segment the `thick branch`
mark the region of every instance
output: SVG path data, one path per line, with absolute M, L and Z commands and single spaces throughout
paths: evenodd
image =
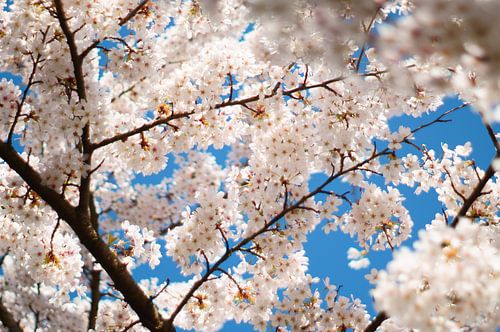
M 34 191 L 46 202 L 48 203 L 61 219 L 65 220 L 69 223 L 74 222 L 76 218 L 75 208 L 61 197 L 60 193 L 53 190 L 42 184 L 42 180 L 39 174 L 23 159 L 19 155 L 10 144 L 0 141 L 0 158 L 4 160 L 30 187 Z
M 86 91 L 82 65 L 83 63 L 81 58 L 79 55 L 74 36 L 74 34 L 70 29 L 64 10 L 63 5 L 61 0 L 54 0 L 58 20 L 67 42 L 70 52 L 77 89 L 77 93 L 80 101 L 86 100 Z M 80 181 L 79 192 L 80 195 L 78 208 L 78 212 L 87 214 L 89 205 L 90 195 L 90 175 L 82 174 Z M 83 151 L 83 163 L 89 166 L 91 165 L 91 153 L 90 132 L 90 128 L 87 122 L 83 128 L 81 140 Z
M 375 13 L 371 19 L 367 27 L 364 26 L 364 21 L 363 24 L 365 34 L 365 38 L 368 39 L 369 35 L 369 34 L 382 7 L 378 6 L 377 5 L 377 9 Z M 356 72 L 359 72 L 362 60 L 366 50 L 367 45 L 367 41 L 365 41 L 362 46 L 357 60 L 356 62 L 355 69 Z
M 100 283 L 100 275 L 101 271 L 95 270 L 91 270 L 91 281 L 90 285 L 91 293 L 91 306 L 89 311 L 88 326 L 88 330 L 95 330 L 96 323 L 99 305 L 100 300 L 101 296 L 99 289 Z
M 387 319 L 389 318 L 384 312 L 380 312 L 369 325 L 365 328 L 364 332 L 375 332 L 380 325 Z
M 165 331 L 175 331 L 171 325 L 165 323 L 154 304 L 138 285 L 128 271 L 126 267 L 110 249 L 106 243 L 98 236 L 90 222 L 85 222 L 83 226 L 79 224 L 72 227 L 79 236 L 81 242 L 97 260 L 108 274 L 113 281 L 115 288 L 123 294 L 124 299 L 137 314 L 143 325 L 152 331 L 156 332 Z
M 489 124 L 485 122 L 485 126 L 487 130 L 489 136 L 497 152 L 500 153 L 500 142 L 497 140 L 496 135 L 493 129 Z
M 77 209 L 71 207 L 71 213 L 61 217 L 67 222 L 77 235 L 81 242 L 101 265 L 113 281 L 115 288 L 123 294 L 125 300 L 138 315 L 143 325 L 152 331 L 174 331 L 173 326 L 165 323 L 155 306 L 145 294 L 132 277 L 124 265 L 99 236 L 92 222 L 91 214 L 89 210 L 90 200 L 90 174 L 82 176 L 80 183 L 80 199 Z M 77 92 L 80 100 L 86 100 L 85 84 L 82 67 L 82 59 L 79 55 L 74 37 L 74 33 L 70 30 L 61 0 L 54 0 L 57 17 L 67 41 L 70 52 L 77 84 Z M 91 165 L 91 149 L 89 124 L 86 124 L 83 130 L 82 140 L 84 161 L 87 165 Z M 38 194 L 51 205 L 64 204 L 70 205 L 62 198 L 52 202 L 47 201 L 45 196 L 51 200 L 51 195 Z M 18 174 L 20 170 L 12 167 L 10 160 L 3 158 Z M 47 189 L 42 186 L 38 187 L 42 192 Z M 14 150 L 9 147 L 14 154 Z M 31 187 L 31 182 L 27 182 Z M 38 188 L 33 188 L 36 192 Z
M 82 67 L 82 62 L 80 57 L 78 51 L 74 37 L 74 33 L 70 29 L 67 19 L 65 15 L 63 5 L 61 0 L 54 0 L 57 16 L 58 21 L 65 36 L 70 52 L 71 59 L 74 66 L 74 74 L 76 82 L 78 96 L 82 100 L 86 100 L 86 95 L 84 79 Z
M 5 327 L 7 328 L 9 332 L 22 332 L 23 330 L 19 324 L 19 322 L 15 320 L 11 313 L 8 310 L 4 305 L 0 297 L 0 320 L 4 326 Z
M 11 313 L 5 306 L 3 303 L 1 296 L 0 298 L 0 320 L 2 323 L 4 327 L 6 327 L 9 331 L 14 332 L 20 331 L 21 332 L 23 331 L 18 322 L 14 318 Z M 7 255 L 7 253 L 0 257 L 0 266 L 3 265 L 4 260 Z
M 89 311 L 88 326 L 88 330 L 95 330 L 96 323 L 99 306 L 99 303 L 101 298 L 100 287 L 101 275 L 101 271 L 93 269 L 91 271 L 90 290 L 91 288 L 91 306 Z M 90 200 L 90 218 L 92 226 L 98 234 L 99 233 L 98 226 L 99 228 L 98 221 L 99 215 L 98 215 L 94 199 L 94 195 L 91 193 Z
M 458 224 L 461 217 L 465 217 L 469 209 L 473 204 L 478 197 L 481 196 L 483 189 L 489 180 L 495 173 L 494 169 L 493 164 L 496 158 L 500 158 L 500 144 L 497 139 L 494 131 L 489 123 L 482 116 L 482 119 L 488 134 L 496 150 L 496 154 L 485 173 L 468 198 L 464 202 L 461 208 L 455 217 L 450 225 L 452 227 L 456 227 Z

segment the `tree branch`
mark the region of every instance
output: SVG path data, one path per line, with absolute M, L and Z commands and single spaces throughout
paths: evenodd
M 471 104 L 466 102 L 443 113 L 435 119 L 420 126 L 416 128 L 411 131 L 411 134 L 414 134 L 419 131 L 434 124 L 434 123 L 443 122 L 448 122 L 452 120 L 443 120 L 443 117 L 456 111 L 466 107 L 470 105 Z
M 19 324 L 19 322 L 15 320 L 13 316 L 8 310 L 3 303 L 2 299 L 0 297 L 0 320 L 4 326 L 5 327 L 7 328 L 9 332 L 23 332 L 23 330 Z
M 92 267 L 91 274 L 90 286 L 91 294 L 91 304 L 89 312 L 88 325 L 88 330 L 95 330 L 96 323 L 99 306 L 99 304 L 101 297 L 100 288 L 101 274 L 101 270 L 96 270 Z M 91 223 L 96 232 L 99 233 L 99 229 L 98 220 L 99 216 L 97 212 L 93 194 L 91 194 L 90 201 L 90 213 Z
M 139 11 L 144 7 L 146 6 L 149 1 L 150 0 L 143 0 L 123 18 L 119 21 L 119 26 L 122 26 L 129 22 L 132 18 L 134 18 Z M 104 40 L 109 39 L 113 39 L 117 37 L 107 37 L 105 38 L 96 40 L 93 42 L 86 48 L 82 52 L 79 57 L 82 60 L 95 48 Z M 125 43 L 124 43 L 129 49 L 131 48 Z M 120 39 L 122 38 L 117 38 Z
M 74 33 L 71 31 L 65 14 L 63 5 L 61 0 L 54 0 L 56 11 L 56 15 L 67 42 L 70 52 L 77 89 L 77 93 L 80 101 L 86 100 L 86 91 L 83 70 L 82 66 L 83 62 L 79 55 L 74 36 Z M 82 174 L 80 181 L 79 194 L 79 202 L 77 212 L 87 215 L 89 206 L 90 194 L 90 174 Z M 88 122 L 84 125 L 81 140 L 83 151 L 83 163 L 90 166 L 92 153 L 90 139 L 90 127 Z
M 489 136 L 498 154 L 499 152 L 500 154 L 500 142 L 497 140 L 496 135 L 493 129 L 490 124 L 486 122 L 484 118 L 483 117 L 483 122 L 485 126 Z
M 91 306 L 89 311 L 88 326 L 88 330 L 95 330 L 99 304 L 101 298 L 100 289 L 99 291 L 100 283 L 100 275 L 101 271 L 97 270 L 91 270 L 91 280 L 90 284 L 91 294 Z
M 42 184 L 40 175 L 24 161 L 10 145 L 0 141 L 0 156 L 45 202 L 54 209 L 60 218 L 66 221 L 78 237 L 82 245 L 86 247 L 113 280 L 115 288 L 123 294 L 125 300 L 137 314 L 144 326 L 154 332 L 167 331 L 175 331 L 172 325 L 165 322 L 154 305 L 135 281 L 125 266 L 101 238 L 92 224 L 89 210 L 90 186 L 90 175 L 82 175 L 80 182 L 80 198 L 78 207 L 74 207 L 56 192 Z M 54 0 L 55 14 L 63 31 L 69 48 L 74 71 L 75 79 L 77 83 L 77 92 L 80 100 L 86 100 L 86 95 L 84 77 L 82 67 L 82 60 L 79 56 L 73 33 L 70 29 L 61 0 Z M 89 136 L 89 124 L 87 123 L 83 130 L 82 140 L 84 163 L 91 165 L 91 146 Z
M 451 227 L 455 228 L 458 224 L 461 217 L 465 217 L 469 209 L 478 197 L 482 195 L 482 190 L 485 186 L 491 177 L 495 174 L 495 170 L 493 164 L 496 158 L 500 158 L 500 145 L 492 128 L 482 115 L 481 116 L 484 124 L 486 128 L 488 134 L 496 150 L 496 154 L 482 178 L 469 196 L 464 202 L 462 206 L 457 214 L 454 218 L 450 225 Z
M 125 17 L 120 20 L 119 25 L 122 26 L 124 25 L 134 17 L 142 8 L 146 6 L 149 1 L 150 0 L 142 0 L 137 6 L 128 13 Z
M 380 325 L 387 319 L 389 318 L 384 312 L 380 312 L 369 325 L 365 328 L 364 332 L 375 332 Z
M 11 145 L 0 141 L 0 158 L 4 160 L 9 166 L 13 170 L 28 184 L 30 188 L 38 194 L 58 215 L 62 219 L 70 223 L 76 221 L 76 215 L 75 208 L 65 200 L 61 196 L 59 192 L 53 190 L 42 184 L 42 180 L 40 176 L 14 149 Z
M 172 114 L 171 116 L 164 118 L 157 119 L 152 122 L 124 133 L 105 139 L 97 143 L 91 144 L 91 150 L 93 151 L 97 149 L 113 143 L 119 141 L 124 141 L 130 137 L 137 134 L 147 131 L 159 125 L 166 124 L 173 120 L 183 118 L 193 114 L 193 112 L 186 112 L 184 113 Z
M 82 61 L 78 53 L 78 51 L 74 37 L 74 33 L 70 29 L 67 19 L 65 15 L 63 5 L 61 0 L 54 0 L 56 11 L 56 15 L 67 42 L 70 52 L 71 59 L 74 66 L 73 66 L 77 89 L 77 94 L 81 100 L 86 100 L 86 95 L 84 79 L 82 67 Z
M 458 224 L 461 217 L 465 217 L 469 209 L 478 197 L 482 195 L 482 190 L 485 186 L 491 177 L 494 175 L 495 171 L 493 167 L 493 160 L 486 171 L 482 178 L 469 196 L 464 202 L 462 206 L 457 214 L 454 218 L 450 225 L 451 227 L 455 228 Z M 500 158 L 500 152 L 497 151 L 496 158 Z
M 35 60 L 32 54 L 31 57 L 33 63 L 32 66 L 32 70 L 29 76 L 27 84 L 22 94 L 21 100 L 18 104 L 15 116 L 9 132 L 8 134 L 7 143 L 11 144 L 14 132 L 25 102 L 27 98 L 29 92 L 31 88 L 36 82 L 34 81 L 34 77 L 36 73 L 39 64 L 41 60 L 42 54 L 38 53 Z M 42 31 L 42 44 L 45 44 L 46 37 L 48 33 L 49 27 L 47 27 L 45 31 Z
M 309 85 L 301 85 L 297 87 L 287 90 L 285 90 L 281 93 L 285 96 L 292 96 L 294 93 L 306 90 L 317 88 L 326 88 L 329 84 L 340 81 L 346 78 L 342 76 L 340 76 L 320 83 Z M 253 96 L 233 101 L 229 100 L 215 105 L 214 108 L 217 109 L 230 106 L 240 105 L 244 105 L 249 103 L 259 101 L 260 97 L 258 94 Z M 273 97 L 278 94 L 278 89 L 274 89 L 271 93 L 264 95 L 263 99 L 268 99 Z
M 319 193 L 332 181 L 345 174 L 358 169 L 367 163 L 378 157 L 389 153 L 389 149 L 387 148 L 378 153 L 374 152 L 369 158 L 349 168 L 333 174 L 318 187 L 300 199 L 295 203 L 284 209 L 274 217 L 260 229 L 242 240 L 229 250 L 206 270 L 205 274 L 197 281 L 192 286 L 172 313 L 168 320 L 172 324 L 176 317 L 194 294 L 209 278 L 213 273 L 217 271 L 222 264 L 231 257 L 233 253 L 238 251 L 258 236 L 268 231 L 269 228 L 290 212 L 298 208 L 300 208 L 305 201 Z

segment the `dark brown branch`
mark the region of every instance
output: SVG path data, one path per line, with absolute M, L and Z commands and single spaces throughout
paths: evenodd
M 90 284 L 91 296 L 91 304 L 89 312 L 88 321 L 88 330 L 95 330 L 96 323 L 99 307 L 99 303 L 101 298 L 100 287 L 101 275 L 101 271 L 99 270 L 92 269 L 91 274 Z M 90 218 L 92 226 L 98 234 L 99 232 L 99 225 L 98 223 L 99 215 L 96 208 L 94 195 L 91 192 L 90 199 Z
M 20 325 L 18 321 L 16 321 L 11 312 L 7 309 L 3 303 L 2 299 L 0 297 L 0 320 L 4 326 L 5 327 L 7 328 L 9 332 L 22 332 L 23 330 Z
M 228 73 L 227 76 L 229 77 L 230 85 L 230 92 L 228 100 L 229 102 L 233 100 L 233 92 L 234 94 L 233 87 L 233 77 L 231 73 Z
M 34 191 L 48 204 L 49 204 L 62 220 L 73 222 L 76 218 L 75 208 L 61 197 L 60 193 L 47 187 L 42 184 L 42 180 L 40 176 L 26 161 L 22 159 L 16 151 L 8 144 L 0 141 L 0 158 L 4 160 L 9 166 L 13 170 L 28 184 L 30 188 Z
M 81 60 L 82 60 L 95 48 L 100 48 L 106 51 L 109 51 L 109 49 L 103 47 L 98 45 L 103 41 L 108 40 L 113 40 L 118 42 L 122 44 L 127 48 L 130 53 L 136 53 L 136 49 L 135 51 L 123 38 L 117 37 L 104 37 L 104 38 L 100 40 L 96 40 L 79 54 Z
M 375 332 L 380 325 L 387 319 L 389 318 L 384 312 L 380 312 L 369 325 L 365 328 L 364 332 Z
M 123 39 L 115 37 L 107 37 L 101 40 L 96 40 L 83 51 L 80 55 L 81 60 L 83 60 L 94 48 L 98 47 L 98 44 L 107 39 L 115 39 L 119 40 L 126 45 L 129 50 L 131 50 L 131 49 L 128 45 Z M 149 1 L 150 0 L 143 0 L 139 5 L 132 10 L 123 18 L 119 21 L 119 25 L 122 26 L 129 22 L 144 6 L 146 6 Z
M 329 84 L 340 81 L 346 78 L 342 76 L 337 77 L 320 83 L 308 85 L 301 85 L 295 88 L 283 91 L 283 96 L 292 96 L 294 93 L 306 90 L 317 88 L 326 88 Z M 217 109 L 230 106 L 240 105 L 242 106 L 249 103 L 259 101 L 260 97 L 258 94 L 253 96 L 237 100 L 223 102 L 219 104 L 216 104 L 214 108 Z M 268 99 L 273 97 L 278 94 L 278 89 L 274 88 L 271 93 L 265 95 L 262 99 Z
M 65 14 L 63 5 L 61 0 L 54 0 L 56 11 L 56 15 L 67 42 L 71 57 L 76 84 L 77 93 L 80 101 L 86 100 L 86 91 L 83 70 L 82 66 L 83 62 L 79 55 L 74 36 L 76 35 L 71 31 Z M 88 210 L 90 197 L 90 175 L 82 175 L 80 181 L 78 212 L 82 214 L 88 214 Z M 90 128 L 88 123 L 86 123 L 83 128 L 81 140 L 83 152 L 83 163 L 84 163 L 90 166 L 92 153 L 90 139 Z
M 61 0 L 54 0 L 57 16 L 58 21 L 65 36 L 70 52 L 71 59 L 74 66 L 74 74 L 76 82 L 78 96 L 82 100 L 86 100 L 86 95 L 84 79 L 82 67 L 82 62 L 80 58 L 74 37 L 74 33 L 70 29 L 67 19 L 65 15 L 63 5 Z
M 130 330 L 131 328 L 140 323 L 140 321 L 138 320 L 136 321 L 134 321 L 124 328 L 121 332 L 125 332 Z
M 163 124 L 167 124 L 171 121 L 177 119 L 183 118 L 193 114 L 193 112 L 188 112 L 184 113 L 173 114 L 169 117 L 157 119 L 150 123 L 144 125 L 127 132 L 105 139 L 97 143 L 91 144 L 91 149 L 92 151 L 102 147 L 113 143 L 119 141 L 124 141 L 131 136 L 142 133 L 155 127 Z
M 458 224 L 461 217 L 465 217 L 469 209 L 476 200 L 476 199 L 482 195 L 482 191 L 485 186 L 489 180 L 495 173 L 493 166 L 494 159 L 483 176 L 483 177 L 476 186 L 472 192 L 469 196 L 464 202 L 462 206 L 450 225 L 451 227 L 455 228 Z M 500 152 L 497 151 L 496 158 L 500 158 Z
M 143 8 L 148 4 L 149 0 L 142 0 L 137 6 L 128 13 L 125 17 L 120 20 L 119 25 L 122 26 L 126 24 L 129 21 Z
M 378 6 L 376 11 L 372 18 L 371 19 L 368 26 L 366 28 L 363 21 L 363 26 L 366 37 L 367 39 L 373 24 L 374 24 L 376 19 L 379 14 L 381 8 L 382 7 Z M 365 41 L 362 46 L 360 53 L 356 62 L 355 69 L 356 72 L 360 72 L 359 71 L 363 57 L 365 54 L 366 46 L 366 41 Z
M 131 276 L 126 267 L 99 236 L 92 222 L 89 210 L 90 186 L 90 176 L 82 176 L 80 186 L 80 199 L 78 207 L 74 207 L 56 192 L 42 184 L 41 176 L 20 157 L 10 144 L 0 142 L 0 157 L 46 202 L 51 206 L 61 219 L 66 221 L 78 237 L 82 245 L 86 247 L 113 280 L 115 288 L 123 294 L 125 300 L 137 314 L 144 326 L 154 332 L 167 331 L 175 331 L 174 326 L 163 320 L 156 307 Z M 67 41 L 74 69 L 75 79 L 77 83 L 77 92 L 80 100 L 86 100 L 85 84 L 82 67 L 82 60 L 79 56 L 74 37 L 74 33 L 70 30 L 61 0 L 54 0 L 56 15 Z M 83 131 L 82 140 L 84 163 L 91 165 L 91 146 L 89 136 L 89 125 L 86 124 Z
M 493 164 L 496 158 L 500 158 L 500 145 L 492 128 L 481 114 L 482 119 L 487 131 L 490 138 L 496 150 L 496 154 L 485 173 L 469 196 L 464 202 L 462 206 L 457 214 L 454 218 L 450 225 L 451 227 L 455 228 L 458 224 L 461 217 L 465 217 L 468 211 L 477 198 L 484 194 L 482 191 L 485 186 L 489 180 L 495 173 L 494 169 Z M 477 171 L 475 168 L 476 173 L 477 175 Z
M 13 332 L 19 331 L 23 331 L 18 322 L 19 321 L 16 321 L 12 315 L 4 305 L 2 301 L 2 298 L 0 296 L 0 321 L 2 322 L 3 326 L 7 328 L 10 331 L 15 331 Z M 8 250 L 7 253 L 6 253 L 0 257 L 0 266 L 2 266 L 5 258 L 8 254 Z
M 12 315 L 4 305 L 1 296 L 0 298 L 0 320 L 4 326 L 5 327 L 11 332 L 23 331 L 18 322 L 19 321 L 16 321 Z M 8 253 L 9 252 L 6 253 L 0 257 L 0 266 L 3 265 L 4 260 Z
M 445 172 L 448 176 L 449 177 L 451 186 L 456 195 L 458 195 L 462 200 L 463 203 L 464 201 L 465 203 L 466 199 L 463 194 L 459 192 L 454 184 L 452 177 L 450 173 L 446 167 L 444 167 Z
M 147 76 L 146 78 L 145 76 L 140 79 L 139 80 L 138 82 L 133 84 L 119 93 L 119 94 L 111 99 L 110 103 L 114 103 L 117 99 L 121 97 L 134 89 L 137 85 L 145 80 L 146 80 Z
M 497 140 L 496 135 L 492 128 L 488 123 L 484 122 L 484 124 L 487 130 L 489 136 L 496 150 L 496 151 L 500 153 L 500 142 Z
M 99 220 L 99 215 L 97 212 L 97 208 L 95 202 L 95 198 L 93 193 L 90 193 L 90 204 L 89 206 L 91 223 L 96 232 L 99 233 L 99 225 L 98 218 Z
M 172 222 L 171 224 L 164 228 L 159 231 L 159 234 L 161 235 L 165 235 L 169 232 L 168 231 L 173 229 L 182 225 L 182 222 L 178 221 L 179 222 Z
M 39 53 L 35 59 L 31 55 L 32 62 L 33 60 L 32 70 L 29 76 L 27 84 L 23 92 L 20 103 L 18 103 L 16 113 L 8 135 L 7 142 L 11 145 L 14 132 L 25 102 L 32 86 L 39 81 L 34 81 L 34 77 L 36 73 L 38 66 L 41 61 L 41 54 Z M 48 33 L 49 28 L 48 26 L 42 34 L 42 44 L 44 44 Z
M 263 260 L 265 260 L 267 259 L 263 256 L 257 253 L 251 249 L 245 248 L 241 248 L 239 249 L 241 252 L 245 252 L 255 256 Z
M 112 97 L 111 101 L 109 102 L 113 103 L 119 98 L 131 91 L 140 83 L 144 82 L 149 77 L 147 76 L 142 76 L 138 81 L 122 91 L 116 96 Z M 162 65 L 159 70 L 160 70 L 164 69 L 167 65 L 178 64 L 182 63 L 186 60 L 178 60 L 174 61 L 169 61 Z
M 100 299 L 101 299 L 101 295 L 99 290 L 100 286 L 100 277 L 101 271 L 97 270 L 91 270 L 91 280 L 90 284 L 91 294 L 91 306 L 89 311 L 88 326 L 88 330 L 95 330 L 98 311 Z
M 123 18 L 119 21 L 119 25 L 122 26 L 129 22 L 144 6 L 146 6 L 149 1 L 150 0 L 143 0 Z M 96 40 L 83 51 L 80 55 L 80 59 L 83 60 L 93 49 L 97 47 L 99 43 L 106 39 L 114 39 L 111 37 L 107 37 L 102 40 L 100 39 Z M 126 46 L 130 49 L 130 47 Z
M 151 301 L 152 300 L 156 299 L 159 295 L 165 291 L 170 284 L 170 280 L 168 279 L 167 279 L 164 286 L 155 294 L 151 296 L 150 297 Z

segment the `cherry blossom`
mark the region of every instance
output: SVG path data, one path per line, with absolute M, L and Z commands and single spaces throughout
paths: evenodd
M 499 326 L 498 229 L 500 144 L 498 140 L 500 69 L 498 0 L 372 0 L 368 1 L 158 0 L 0 0 L 0 328 L 13 331 L 130 331 L 221 330 L 226 322 L 246 323 L 260 331 L 434 331 L 493 330 Z M 353 270 L 374 266 L 365 277 L 371 285 L 377 315 L 371 315 L 361 293 L 335 285 L 337 276 L 314 275 L 307 243 L 315 235 L 331 242 L 332 233 L 352 239 L 349 250 L 334 251 Z M 485 132 L 475 134 L 492 151 L 490 165 L 474 160 L 476 148 L 467 132 L 458 144 L 429 145 L 424 133 L 430 125 L 453 131 L 452 115 L 470 108 Z M 413 195 L 437 194 L 435 220 L 422 220 L 420 211 L 409 204 Z M 385 268 L 376 263 L 374 250 L 394 255 Z M 458 99 L 462 104 L 448 109 L 447 97 Z M 412 250 L 407 246 L 418 231 Z

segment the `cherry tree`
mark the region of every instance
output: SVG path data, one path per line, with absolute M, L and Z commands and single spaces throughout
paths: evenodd
M 0 0 L 0 70 L 5 73 L 0 82 L 0 320 L 5 331 L 173 331 L 177 328 L 210 331 L 219 330 L 226 321 L 245 322 L 262 331 L 491 331 L 500 325 L 500 253 L 498 161 L 500 150 L 494 123 L 500 121 L 500 21 L 498 0 L 221 0 L 177 1 L 155 0 Z M 308 272 L 308 257 L 303 244 L 317 227 L 325 233 L 342 232 L 352 236 L 358 247 L 348 250 L 351 268 L 367 268 L 371 251 L 395 251 L 387 269 L 368 273 L 377 315 L 372 317 L 355 294 L 341 294 L 333 276 L 322 280 Z M 416 133 L 449 121 L 449 115 L 471 106 L 485 126 L 480 134 L 491 146 L 492 163 L 483 171 L 470 157 L 471 143 L 433 150 L 414 138 Z M 412 217 L 419 212 L 407 210 L 400 186 L 415 188 L 415 195 L 435 190 L 442 208 L 419 233 L 413 248 L 403 247 L 413 229 Z M 432 121 L 391 131 L 389 120 L 402 116 L 416 118 L 435 112 Z M 169 272 L 156 268 L 164 258 L 174 261 L 185 282 L 169 282 Z M 459 96 L 463 105 L 440 112 L 444 96 Z M 212 151 L 223 148 L 230 149 L 226 163 L 217 162 Z M 135 268 L 148 265 L 154 278 L 138 279 Z M 160 183 L 140 182 L 138 177 L 165 174 Z M 178 166 L 171 174 L 164 173 L 169 162 Z M 345 193 L 337 189 L 342 182 L 353 189 Z M 311 178 L 321 174 L 323 182 L 317 185 Z

